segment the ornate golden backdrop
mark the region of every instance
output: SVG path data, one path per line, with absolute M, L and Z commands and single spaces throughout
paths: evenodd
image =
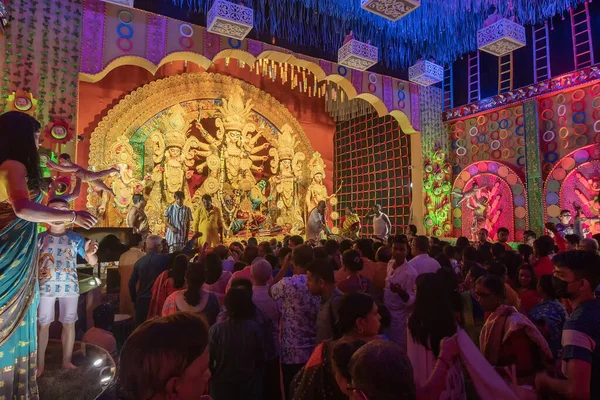
M 155 81 L 145 85 L 128 95 L 109 111 L 91 134 L 89 166 L 99 169 L 111 165 L 110 154 L 110 147 L 121 134 L 130 137 L 150 118 L 173 105 L 197 99 L 220 99 L 228 96 L 232 88 L 237 85 L 243 88 L 245 99 L 252 99 L 254 105 L 253 110 L 267 118 L 272 124 L 281 129 L 286 123 L 290 125 L 300 141 L 299 150 L 311 155 L 314 151 L 300 124 L 285 107 L 269 94 L 243 81 L 219 74 L 207 73 L 189 73 L 174 76 Z M 272 136 L 265 139 L 272 145 L 276 145 L 276 138 Z
M 90 191 L 87 198 L 89 208 L 101 215 L 102 225 L 115 226 L 122 226 L 134 192 L 139 192 L 140 188 L 149 172 L 148 167 L 152 158 L 152 149 L 147 146 L 144 150 L 135 148 L 134 137 L 142 131 L 156 130 L 155 120 L 160 119 L 159 114 L 170 113 L 177 108 L 183 110 L 185 129 L 199 114 L 199 107 L 203 118 L 214 118 L 216 106 L 210 106 L 214 101 L 229 98 L 235 90 L 241 90 L 244 101 L 251 101 L 253 116 L 251 120 L 259 128 L 261 118 L 271 125 L 260 129 L 261 135 L 272 148 L 279 148 L 278 137 L 287 123 L 297 141 L 296 151 L 304 153 L 309 159 L 314 151 L 302 127 L 286 108 L 273 97 L 254 86 L 237 79 L 222 75 L 210 73 L 191 73 L 170 77 L 147 84 L 128 95 L 109 111 L 92 133 L 90 141 L 89 163 L 90 169 L 101 170 L 117 164 L 121 166 L 123 179 L 114 179 L 109 182 L 115 192 L 115 202 L 109 202 L 108 196 L 99 197 L 97 193 Z M 153 204 L 150 198 L 149 208 L 155 211 L 157 224 L 161 218 L 160 210 L 164 205 Z M 311 182 L 306 163 L 303 168 L 306 182 L 302 182 L 304 188 Z M 304 198 L 303 193 L 296 193 L 299 199 Z M 209 157 L 201 161 L 209 162 Z

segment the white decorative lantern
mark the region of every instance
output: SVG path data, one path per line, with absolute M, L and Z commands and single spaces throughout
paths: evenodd
M 362 71 L 366 70 L 378 62 L 378 48 L 369 44 L 353 39 L 343 45 L 338 51 L 338 63 L 347 67 Z
M 207 15 L 207 30 L 212 33 L 240 40 L 244 39 L 248 33 L 253 29 L 253 9 L 223 0 L 216 0 Z
M 134 8 L 134 0 L 101 0 L 108 3 L 116 4 L 114 5 L 122 6 L 130 8 Z
M 505 18 L 503 18 L 488 26 L 477 31 L 477 41 L 478 49 L 499 57 L 512 52 L 526 45 L 526 34 L 524 26 Z
M 444 76 L 444 68 L 441 66 L 429 61 L 423 60 L 418 60 L 413 66 L 409 67 L 409 81 L 425 86 L 429 86 L 437 83 L 443 80 Z
M 361 6 L 364 10 L 368 11 L 395 22 L 417 8 L 421 6 L 421 0 L 361 0 Z

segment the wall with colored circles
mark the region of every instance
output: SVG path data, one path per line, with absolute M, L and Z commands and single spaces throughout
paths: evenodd
M 514 169 L 522 173 L 525 172 L 525 159 L 523 110 L 521 104 L 499 110 L 494 110 L 475 117 L 457 121 L 447 125 L 452 141 L 451 161 L 455 177 L 469 165 L 475 162 L 497 160 L 509 165 Z
M 600 144 L 592 144 L 573 151 L 568 154 L 555 164 L 546 179 L 544 187 L 544 196 L 546 217 L 549 221 L 559 223 L 558 217 L 562 209 L 568 209 L 574 215 L 574 203 L 581 205 L 582 217 L 587 218 L 597 218 L 600 214 L 599 194 L 600 190 Z M 600 226 L 597 221 L 583 221 L 584 232 L 588 231 L 592 234 L 600 232 Z
M 454 182 L 452 203 L 453 237 L 465 236 L 470 239 L 475 239 L 474 235 L 479 228 L 487 228 L 493 241 L 497 240 L 497 228 L 506 227 L 510 232 L 509 241 L 522 241 L 524 232 L 528 227 L 528 210 L 525 186 L 519 173 L 513 169 L 510 165 L 494 161 L 478 161 L 468 166 L 461 171 Z M 478 213 L 482 218 L 476 222 L 476 213 L 472 208 L 476 201 L 483 203 L 482 198 L 485 194 L 488 199 L 485 207 L 479 208 Z M 474 192 L 474 184 L 483 190 L 474 195 L 474 201 L 466 200 L 461 201 L 462 197 Z
M 538 101 L 540 145 L 543 177 L 547 178 L 552 170 L 561 163 L 561 159 L 574 150 L 595 143 L 600 143 L 600 83 L 596 82 L 588 85 L 542 98 Z

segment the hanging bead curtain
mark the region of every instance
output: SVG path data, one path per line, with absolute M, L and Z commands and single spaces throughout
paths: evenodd
M 397 22 L 393 22 L 361 9 L 360 0 L 246 0 L 244 5 L 254 10 L 254 28 L 262 34 L 268 34 L 293 44 L 322 49 L 333 61 L 346 36 L 351 29 L 356 38 L 363 41 L 370 40 L 371 44 L 379 48 L 379 60 L 387 67 L 405 69 L 420 59 L 433 59 L 439 64 L 444 65 L 453 61 L 462 55 L 477 50 L 477 30 L 483 27 L 483 22 L 491 12 L 492 5 L 500 15 L 514 15 L 523 25 L 545 23 L 551 16 L 569 13 L 569 8 L 582 4 L 585 0 L 515 0 L 511 2 L 494 0 L 433 0 L 423 1 L 421 6 Z M 213 0 L 171 0 L 178 6 L 205 14 L 212 5 Z

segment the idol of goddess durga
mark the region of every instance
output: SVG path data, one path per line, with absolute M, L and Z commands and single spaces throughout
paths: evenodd
M 248 121 L 253 105 L 250 99 L 244 103 L 243 96 L 243 88 L 235 86 L 230 97 L 222 99 L 222 105 L 217 106 L 217 116 L 214 122 L 217 128 L 216 137 L 207 132 L 201 125 L 197 123 L 203 138 L 208 144 L 209 149 L 195 152 L 197 155 L 206 157 L 204 162 L 195 169 L 200 173 L 208 167 L 208 177 L 194 195 L 195 201 L 205 194 L 216 194 L 227 212 L 227 207 L 224 201 L 224 192 L 230 192 L 240 190 L 245 193 L 250 192 L 257 182 L 252 172 L 262 170 L 262 165 L 269 157 L 256 155 L 268 147 L 268 143 L 257 145 L 257 141 L 262 136 L 254 124 Z

